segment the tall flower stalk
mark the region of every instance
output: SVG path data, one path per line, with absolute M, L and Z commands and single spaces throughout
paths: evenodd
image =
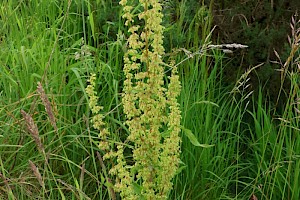
M 172 186 L 172 179 L 176 172 L 179 161 L 180 147 L 180 138 L 179 136 L 181 115 L 177 101 L 177 97 L 180 92 L 180 84 L 176 67 L 172 64 L 172 73 L 167 84 L 164 80 L 164 64 L 162 58 L 164 54 L 163 39 L 162 12 L 162 6 L 158 0 L 139 0 L 139 4 L 135 5 L 126 0 L 122 0 L 120 3 L 123 7 L 125 23 L 130 33 L 128 40 L 128 50 L 125 54 L 124 59 L 124 73 L 126 78 L 123 89 L 122 102 L 127 119 L 126 124 L 131 134 L 127 138 L 133 145 L 133 155 L 134 165 L 129 167 L 125 166 L 124 157 L 119 159 L 123 165 L 115 171 L 121 182 L 116 186 L 124 199 L 134 199 L 141 195 L 147 199 L 166 199 Z M 140 193 L 132 190 L 132 186 L 137 184 L 141 188 Z M 131 178 L 119 175 L 127 169 L 131 169 L 126 173 Z M 118 146 L 119 152 L 123 151 L 124 146 Z M 134 13 L 137 7 L 142 12 L 138 13 Z M 128 191 L 133 192 L 128 195 Z M 140 27 L 138 24 L 144 24 Z
M 87 87 L 87 92 L 90 97 L 90 105 L 95 116 L 93 120 L 95 128 L 100 130 L 101 149 L 107 152 L 103 159 L 116 158 L 116 164 L 110 169 L 110 174 L 116 176 L 116 179 L 114 187 L 115 191 L 119 192 L 122 199 L 145 199 L 150 200 L 163 199 L 167 199 L 169 193 L 172 188 L 172 180 L 176 173 L 179 164 L 180 146 L 180 139 L 179 135 L 180 129 L 181 114 L 177 100 L 181 87 L 176 65 L 171 61 L 171 75 L 165 80 L 165 65 L 162 59 L 164 52 L 163 42 L 162 7 L 159 0 L 144 0 L 134 1 L 120 0 L 120 3 L 123 7 L 123 18 L 130 34 L 127 41 L 128 47 L 125 53 L 123 70 L 125 77 L 122 95 L 122 100 L 124 112 L 126 116 L 125 124 L 130 132 L 126 140 L 120 143 L 116 147 L 116 151 L 113 149 L 114 145 L 107 145 L 107 138 L 109 135 L 107 129 L 103 128 L 102 115 L 97 113 L 103 108 L 96 105 L 97 98 L 94 91 L 94 82 L 95 76 L 93 75 L 90 81 L 91 85 Z M 130 151 L 125 149 L 132 147 Z

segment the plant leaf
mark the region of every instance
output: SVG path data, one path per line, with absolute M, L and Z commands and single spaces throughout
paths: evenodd
M 209 148 L 214 146 L 215 145 L 204 144 L 200 144 L 197 139 L 195 135 L 192 132 L 192 131 L 186 128 L 182 127 L 183 132 L 188 138 L 193 145 L 196 146 L 204 148 Z
M 139 197 L 138 199 L 141 200 L 146 200 L 146 198 L 141 194 L 142 192 L 143 186 L 139 185 L 137 182 L 133 182 L 132 184 L 134 191 Z

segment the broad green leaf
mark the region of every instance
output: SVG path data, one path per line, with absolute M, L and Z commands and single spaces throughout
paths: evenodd
M 180 174 L 185 168 L 186 168 L 188 167 L 184 165 L 184 166 L 179 167 L 176 171 L 176 175 Z
M 182 128 L 183 132 L 188 138 L 193 145 L 196 146 L 204 148 L 209 148 L 214 146 L 215 145 L 204 144 L 200 144 L 197 139 L 195 135 L 192 132 L 192 131 L 183 127 Z
M 104 185 L 108 188 L 113 188 L 114 186 L 111 182 L 107 181 L 106 181 Z
M 135 182 L 133 182 L 132 187 L 133 185 L 134 192 L 139 196 L 139 200 L 146 200 L 146 198 L 141 194 L 143 187 L 137 183 Z
M 171 134 L 172 130 L 167 130 L 161 133 L 162 138 L 166 138 L 170 137 L 170 132 Z

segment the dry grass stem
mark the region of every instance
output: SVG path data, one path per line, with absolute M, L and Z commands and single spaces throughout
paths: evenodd
M 38 83 L 37 90 L 38 94 L 39 94 L 44 106 L 45 106 L 45 109 L 49 117 L 50 121 L 56 132 L 57 132 L 57 127 L 55 118 L 51 104 L 47 96 L 48 95 L 46 95 L 41 83 L 39 81 Z
M 0 178 L 3 180 L 4 184 L 9 192 L 10 190 L 11 192 L 11 189 L 8 183 L 8 179 L 4 177 L 4 176 L 1 172 L 0 174 Z
M 281 72 L 281 85 L 279 93 L 277 99 L 277 105 L 279 102 L 279 98 L 281 93 L 283 89 L 283 85 L 285 81 L 286 77 L 287 74 L 289 70 L 289 66 L 297 66 L 298 69 L 290 69 L 290 71 L 300 71 L 299 61 L 299 57 L 297 58 L 295 58 L 296 55 L 299 50 L 300 40 L 300 20 L 298 20 L 296 19 L 297 15 L 297 13 L 293 16 L 292 16 L 290 25 L 292 34 L 290 35 L 293 37 L 289 37 L 288 35 L 288 39 L 290 46 L 291 49 L 288 57 L 283 65 L 279 71 Z
M 258 68 L 264 64 L 265 63 L 262 63 L 258 65 L 251 68 L 244 72 L 238 80 L 237 80 L 235 85 L 231 92 L 232 93 L 236 93 L 236 92 L 240 93 L 246 89 L 251 85 L 247 84 L 248 83 L 250 79 L 249 76 L 252 71 Z
M 83 163 L 81 168 L 80 181 L 80 186 L 82 190 L 84 178 L 85 168 L 85 163 Z
M 112 182 L 111 180 L 107 175 L 107 171 L 105 165 L 101 156 L 99 152 L 96 152 L 97 156 L 97 158 L 98 158 L 103 172 L 107 180 L 107 182 L 111 184 L 112 186 Z M 108 189 L 110 196 L 112 200 L 116 200 L 116 196 L 115 192 L 112 187 L 108 187 Z
M 208 45 L 208 49 L 219 49 L 223 51 L 225 53 L 233 53 L 233 49 L 241 49 L 248 48 L 248 46 L 246 45 L 239 44 L 233 43 L 232 44 L 228 44 L 212 45 Z
M 33 162 L 29 160 L 29 164 L 31 169 L 34 174 L 34 175 L 37 179 L 40 185 L 43 189 L 45 189 L 45 185 L 42 177 L 38 169 Z
M 64 181 L 60 179 L 58 179 L 56 180 L 67 188 L 64 189 L 66 189 L 73 192 L 75 195 L 77 200 L 78 199 L 82 199 L 83 198 L 79 198 L 81 197 L 77 194 L 78 193 L 82 195 L 84 200 L 91 200 L 91 198 L 90 198 L 82 191 L 69 184 Z M 77 191 L 77 193 L 76 193 L 75 191 Z
M 44 148 L 39 136 L 39 132 L 37 126 L 34 121 L 30 114 L 27 113 L 23 110 L 21 110 L 21 113 L 26 123 L 27 128 L 30 133 L 35 141 L 36 144 L 38 148 L 41 152 L 44 152 Z
M 300 20 L 296 20 L 296 16 L 297 16 L 296 14 L 293 16 L 292 17 L 290 25 L 292 32 L 292 40 L 289 36 L 289 41 L 291 48 L 291 50 L 289 56 L 283 66 L 283 68 L 281 76 L 281 81 L 283 82 L 285 78 L 286 74 L 288 70 L 288 66 L 290 65 L 294 58 L 296 53 L 298 52 L 300 43 L 300 27 L 298 27 L 300 23 Z

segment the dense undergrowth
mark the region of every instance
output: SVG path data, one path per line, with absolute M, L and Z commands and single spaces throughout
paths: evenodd
M 102 114 L 112 136 L 111 142 L 124 141 L 129 133 L 122 103 L 123 82 L 125 78 L 123 72 L 123 57 L 128 48 L 126 40 L 128 36 L 118 1 L 93 1 L 67 0 L 63 1 L 47 0 L 19 1 L 3 0 L 0 7 L 0 176 L 0 199 L 120 199 L 119 195 L 113 191 L 114 178 L 109 175 L 109 169 L 115 165 L 115 161 L 103 161 L 104 152 L 98 148 L 99 139 L 97 130 L 93 129 L 90 121 L 92 117 L 88 103 L 89 98 L 85 90 L 91 73 L 97 74 L 96 85 L 99 105 L 103 106 Z M 182 87 L 179 99 L 181 114 L 181 161 L 173 182 L 173 189 L 169 195 L 169 199 L 247 199 L 256 197 L 260 199 L 299 199 L 300 140 L 299 136 L 300 96 L 299 55 L 298 44 L 300 39 L 297 18 L 293 16 L 291 40 L 286 60 L 279 60 L 282 85 L 287 80 L 289 90 L 280 91 L 288 98 L 282 106 L 280 116 L 263 91 L 264 85 L 258 84 L 257 88 L 251 88 L 249 78 L 255 74 L 255 68 L 246 69 L 232 84 L 224 83 L 224 54 L 222 50 L 210 47 L 212 24 L 211 5 L 194 4 L 199 7 L 198 12 L 190 12 L 189 1 L 166 1 L 163 5 L 165 36 L 164 41 L 166 52 L 163 58 L 166 63 L 170 57 L 177 65 Z M 166 67 L 165 78 L 171 74 Z M 255 89 L 259 92 L 255 95 L 251 92 Z M 194 14 L 187 20 L 185 16 Z

